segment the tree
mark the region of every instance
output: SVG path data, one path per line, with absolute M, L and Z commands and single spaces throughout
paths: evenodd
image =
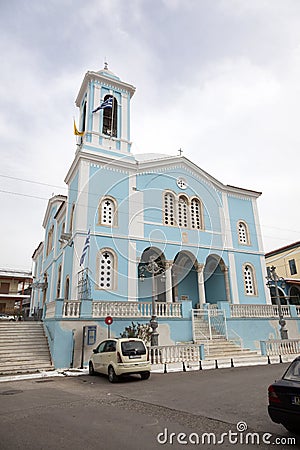
M 151 335 L 152 331 L 150 325 L 148 324 L 143 324 L 131 322 L 131 323 L 132 324 L 125 328 L 124 332 L 119 335 L 123 338 L 138 338 L 142 339 L 145 343 L 149 345 L 151 340 Z

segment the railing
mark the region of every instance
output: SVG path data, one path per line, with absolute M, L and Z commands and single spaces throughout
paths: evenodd
M 200 353 L 200 349 L 199 345 L 193 344 L 186 345 L 181 345 L 159 346 L 153 346 L 149 348 L 151 364 L 163 364 L 183 362 L 198 362 L 201 358 Z
M 57 302 L 53 301 L 46 304 L 46 316 L 44 317 L 49 318 L 53 318 L 55 315 L 55 307 L 56 303 Z
M 231 313 L 231 317 L 241 318 L 268 317 L 279 317 L 278 305 L 260 305 L 252 304 L 248 305 L 236 304 L 230 304 Z M 288 305 L 282 305 L 281 307 L 282 315 L 285 317 L 291 317 L 290 309 Z
M 225 314 L 223 310 L 214 308 L 210 309 L 193 309 L 192 319 L 193 323 L 194 340 L 200 340 L 195 337 L 199 331 L 208 339 L 223 338 L 227 338 L 227 328 Z M 202 332 L 201 329 L 201 325 L 202 327 Z
M 148 302 L 131 302 L 123 301 L 125 302 L 94 301 L 92 305 L 92 313 L 93 317 L 105 317 L 109 315 L 116 317 L 129 317 L 150 318 L 152 314 L 152 303 Z M 181 303 L 174 303 L 156 302 L 156 313 L 157 317 L 182 317 Z
M 81 302 L 79 301 L 65 301 L 63 307 L 63 317 L 74 318 L 79 318 L 80 316 L 80 308 Z
M 285 339 L 283 340 L 275 340 L 261 341 L 262 353 L 264 353 L 268 356 L 288 355 L 291 354 L 299 354 L 300 352 L 300 339 Z
M 231 329 L 229 330 L 228 331 L 228 340 L 235 343 L 240 347 L 243 348 L 243 341 L 240 335 L 233 330 Z

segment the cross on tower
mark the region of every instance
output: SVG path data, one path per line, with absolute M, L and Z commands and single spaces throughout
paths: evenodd
M 181 148 L 177 151 L 179 152 L 179 155 L 180 157 L 183 152 L 183 150 Z

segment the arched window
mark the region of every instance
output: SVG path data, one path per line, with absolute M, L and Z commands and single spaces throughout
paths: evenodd
M 53 247 L 53 240 L 54 226 L 52 225 L 49 231 L 48 236 L 47 242 L 46 255 L 47 256 L 49 255 Z
M 108 249 L 101 249 L 97 256 L 97 261 L 96 265 L 97 267 L 97 285 L 98 289 L 114 290 L 116 286 L 116 278 L 115 274 L 117 273 L 116 264 L 116 257 L 112 250 Z
M 60 264 L 58 269 L 58 273 L 57 286 L 56 298 L 60 298 L 60 294 L 61 280 L 62 265 Z
M 190 211 L 190 216 L 191 228 L 194 229 L 202 229 L 204 228 L 203 223 L 202 210 L 202 206 L 200 200 L 197 198 L 192 198 L 191 202 Z
M 64 234 L 65 232 L 65 222 L 63 222 L 61 230 L 61 234 Z M 61 238 L 60 240 L 60 248 L 62 248 L 64 244 L 64 242 Z
M 115 137 L 117 137 L 117 122 L 118 104 L 116 98 L 113 97 L 112 107 L 107 107 L 103 109 L 103 125 L 102 130 L 103 134 Z M 104 96 L 104 102 L 113 96 L 111 94 Z
M 174 195 L 170 192 L 166 192 L 164 195 L 164 224 L 166 225 L 170 225 L 172 226 L 176 224 L 175 221 L 175 199 Z
M 255 275 L 255 270 L 251 264 L 248 263 L 243 265 L 243 274 L 244 284 L 245 294 L 248 295 L 257 295 L 257 291 Z
M 117 226 L 117 212 L 116 214 L 117 207 L 115 199 L 114 199 L 110 197 L 106 197 L 101 200 L 98 211 L 98 225 L 115 226 Z
M 239 244 L 245 245 L 249 245 L 250 243 L 249 235 L 248 226 L 245 221 L 239 221 L 237 225 L 238 229 L 238 238 Z
M 188 226 L 188 200 L 185 196 L 181 195 L 178 200 L 178 224 L 180 227 L 184 227 L 187 228 Z
M 67 300 L 69 299 L 69 295 L 70 281 L 69 276 L 67 276 L 65 282 L 65 288 L 64 295 L 64 299 Z

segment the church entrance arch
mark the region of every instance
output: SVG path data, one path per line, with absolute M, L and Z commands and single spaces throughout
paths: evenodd
M 172 268 L 172 278 L 173 282 L 172 293 L 173 301 L 177 301 L 188 300 L 192 301 L 193 308 L 195 308 L 199 301 L 198 280 L 197 268 L 198 266 L 197 260 L 193 254 L 189 252 L 185 251 L 180 251 L 176 256 Z
M 166 302 L 165 273 L 165 257 L 162 251 L 155 247 L 148 247 L 143 251 L 140 262 L 138 266 L 138 295 L 139 301 L 151 302 L 153 294 L 157 302 Z M 153 261 L 156 269 L 154 273 L 149 270 Z
M 205 289 L 206 303 L 215 304 L 219 301 L 229 301 L 229 288 L 226 288 L 226 283 L 228 287 L 228 277 L 226 281 L 226 277 L 228 276 L 228 270 L 223 260 L 220 256 L 216 255 L 209 255 L 206 260 L 204 271 L 204 285 Z

